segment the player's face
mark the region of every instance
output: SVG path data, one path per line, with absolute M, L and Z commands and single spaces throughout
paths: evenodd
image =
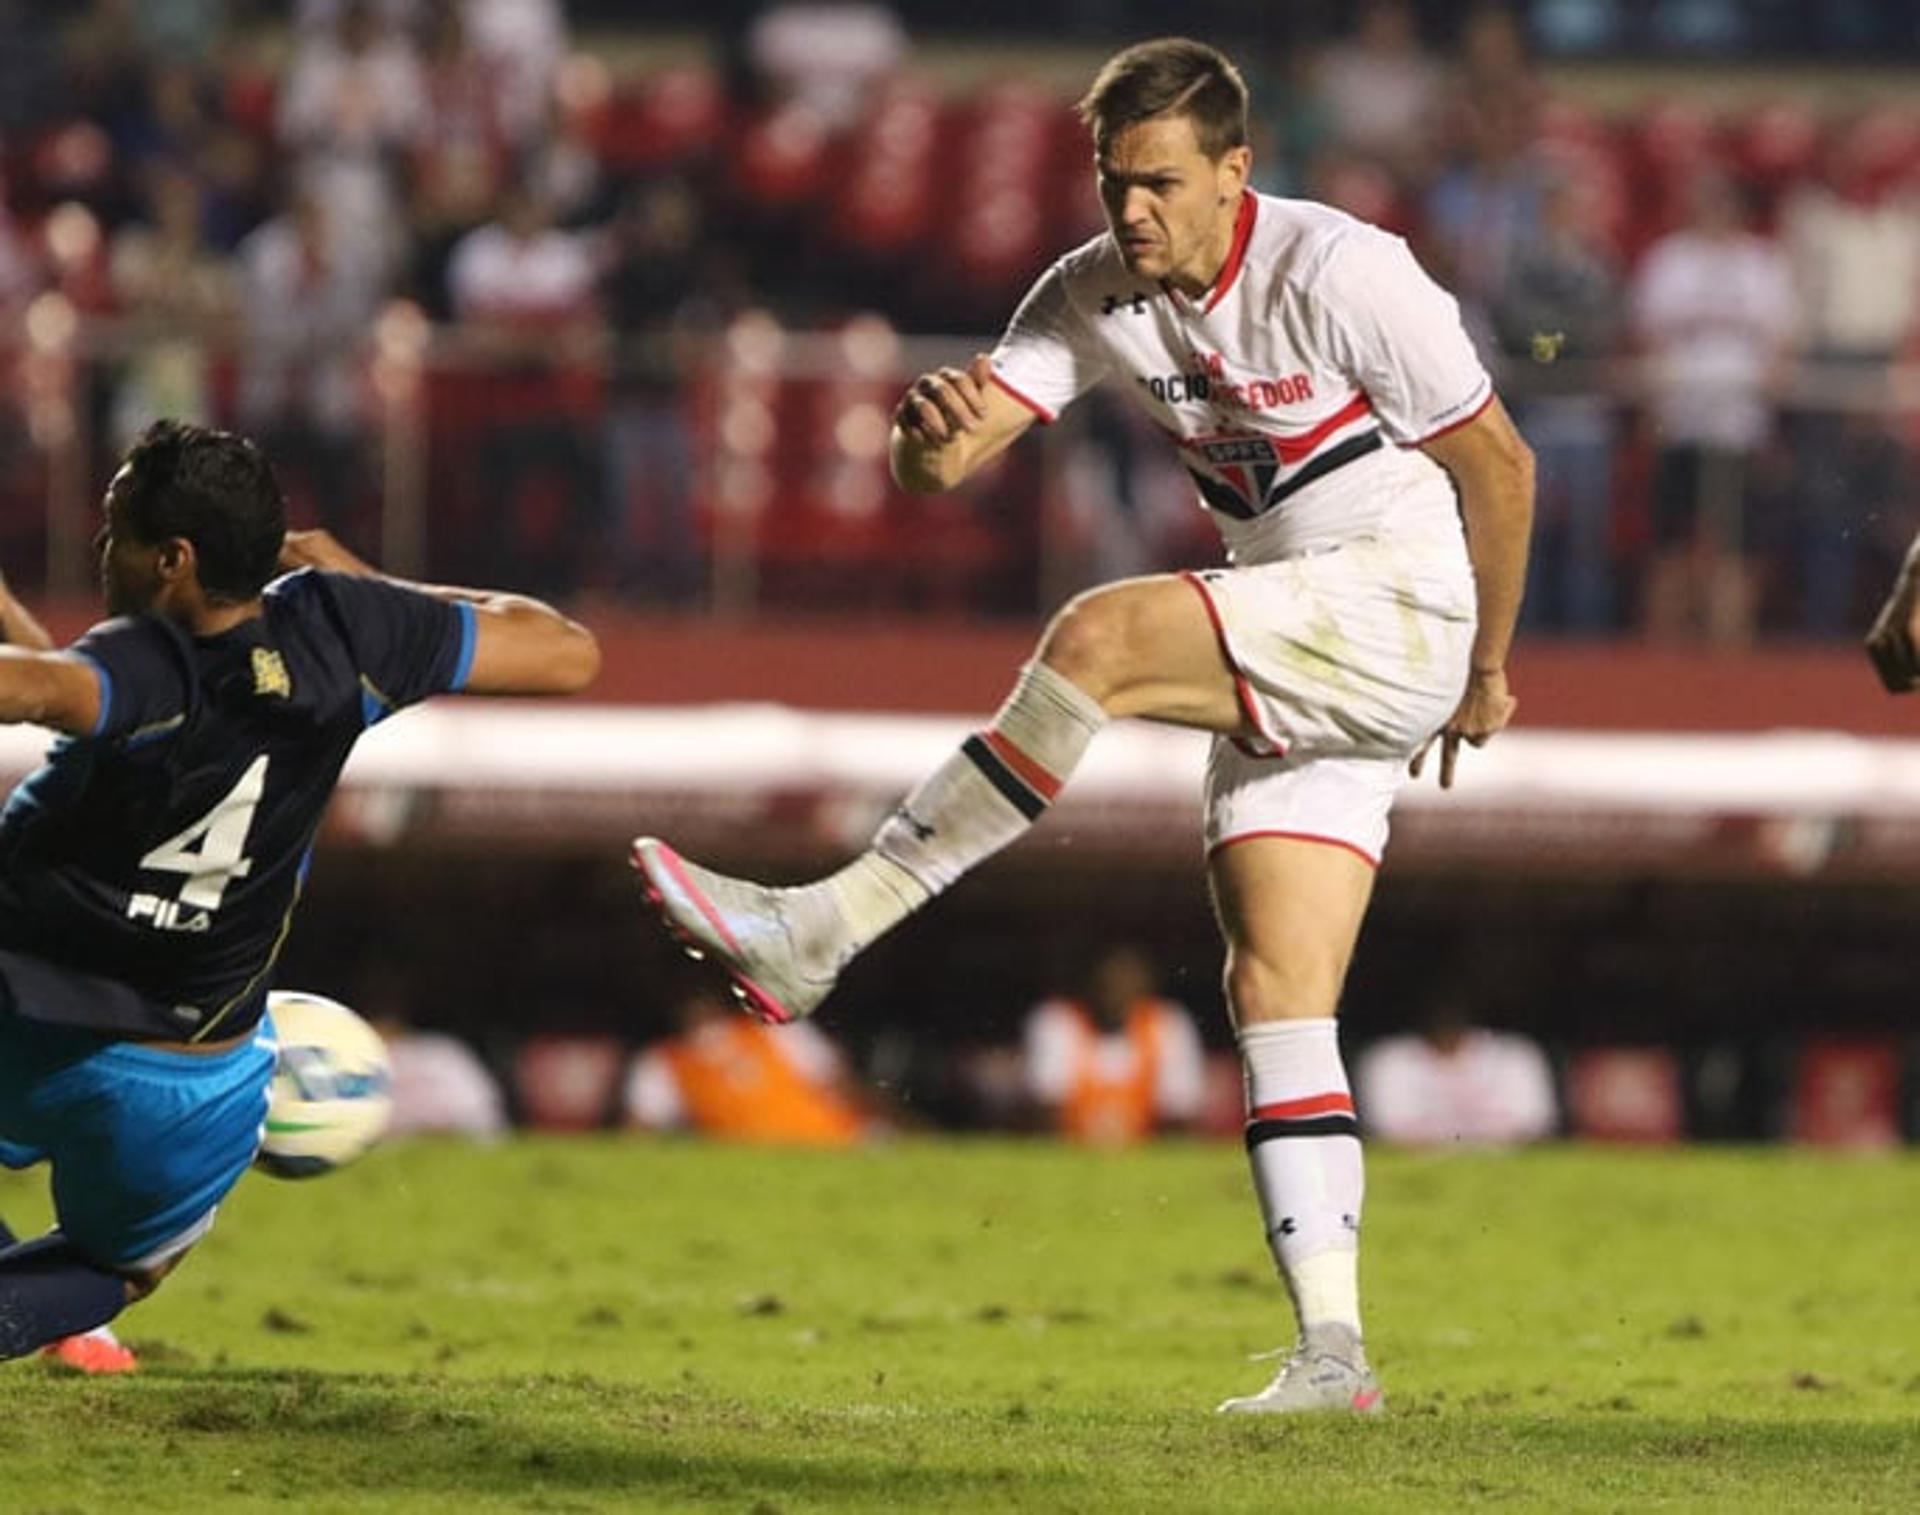
M 1226 260 L 1251 157 L 1246 147 L 1230 148 L 1217 162 L 1202 151 L 1190 117 L 1173 116 L 1150 119 L 1121 129 L 1101 145 L 1096 161 L 1099 191 L 1113 237 L 1130 272 L 1142 278 L 1167 280 L 1185 293 L 1197 295 L 1210 287 Z
M 126 529 L 118 491 L 123 475 L 117 475 L 108 488 L 105 506 L 106 522 L 95 541 L 100 557 L 100 575 L 108 612 L 113 615 L 135 614 L 151 607 L 163 584 L 159 570 L 160 548 L 140 541 Z

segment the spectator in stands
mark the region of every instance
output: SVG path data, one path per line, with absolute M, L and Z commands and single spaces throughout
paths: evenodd
M 399 232 L 397 170 L 403 157 L 430 126 L 424 113 L 426 92 L 412 41 L 370 0 L 343 0 L 335 20 L 302 31 L 279 98 L 279 130 L 283 143 L 296 154 L 308 183 L 328 201 L 330 221 L 357 242 L 364 242 L 383 260 L 396 261 L 403 253 Z
M 1460 1004 L 1442 1000 L 1420 1034 L 1387 1037 L 1363 1051 L 1356 1064 L 1356 1107 L 1370 1137 L 1392 1143 L 1422 1146 L 1505 1146 L 1538 1141 L 1556 1134 L 1560 1121 L 1552 1070 L 1543 1051 L 1527 1037 L 1474 1027 Z
M 157 163 L 147 175 L 147 221 L 124 228 L 113 241 L 109 260 L 114 298 L 132 337 L 119 376 L 112 413 L 112 433 L 128 446 L 152 421 L 164 417 L 203 423 L 213 418 L 213 364 L 233 309 L 232 265 L 207 244 L 202 231 L 200 186 L 184 169 Z
M 1797 304 L 1786 261 L 1776 246 L 1753 233 L 1740 190 L 1721 173 L 1708 169 L 1690 185 L 1688 224 L 1651 245 L 1631 288 L 1632 323 L 1645 359 L 1649 409 L 1656 449 L 1653 507 L 1654 558 L 1647 576 L 1645 616 L 1648 632 L 1662 639 L 1698 634 L 1723 646 L 1751 639 L 1756 583 L 1747 521 L 1754 463 L 1774 430 L 1776 399 L 1797 326 Z
M 1370 157 L 1391 168 L 1406 184 L 1425 179 L 1442 82 L 1442 69 L 1421 45 L 1416 12 L 1406 0 L 1366 0 L 1358 8 L 1352 36 L 1327 48 L 1319 60 L 1317 86 L 1329 116 L 1329 131 L 1333 146 Z
M 393 1135 L 440 1133 L 462 1135 L 478 1140 L 496 1140 L 508 1130 L 504 1092 L 498 1080 L 468 1043 L 451 1034 L 417 1029 L 398 1017 L 388 1016 L 374 1023 L 386 1044 L 391 1065 L 393 1106 L 389 1133 Z
M 433 243 L 447 243 L 485 221 L 512 165 L 512 140 L 496 65 L 474 45 L 460 0 L 434 0 L 427 12 L 421 69 L 425 113 L 432 127 L 413 140 L 410 168 L 415 233 Z
M 782 0 L 769 6 L 753 22 L 746 41 L 747 56 L 769 103 L 796 101 L 805 104 L 831 131 L 843 130 L 857 121 L 874 87 L 896 69 L 905 57 L 907 38 L 899 19 L 889 5 L 861 0 Z
M 693 509 L 694 464 L 686 399 L 702 336 L 718 328 L 721 303 L 705 248 L 702 207 L 689 181 L 668 177 L 633 188 L 610 229 L 603 296 L 614 349 L 604 435 L 607 476 L 606 568 L 618 585 L 669 603 L 684 603 L 697 596 L 704 578 L 700 535 Z
M 508 143 L 517 151 L 523 151 L 545 133 L 551 119 L 555 78 L 567 53 L 568 35 L 562 0 L 464 0 L 464 27 L 481 59 L 499 81 L 501 118 Z
M 1051 1128 L 1072 1141 L 1097 1145 L 1123 1145 L 1143 1140 L 1158 1131 L 1184 1129 L 1198 1114 L 1204 1093 L 1204 1058 L 1193 1016 L 1182 1005 L 1158 996 L 1152 962 L 1139 948 L 1122 944 L 1104 948 L 1093 963 L 1080 997 L 1048 999 L 1034 1008 L 1025 1027 L 1026 1079 L 1029 1096 Z
M 1520 248 L 1537 237 L 1541 223 L 1545 168 L 1533 146 L 1533 114 L 1524 96 L 1495 94 L 1467 102 L 1462 109 L 1466 156 L 1444 169 L 1432 184 L 1425 201 L 1428 248 L 1437 276 L 1457 293 L 1466 327 L 1484 356 L 1491 358 L 1490 308 L 1503 289 Z
M 675 1008 L 678 1033 L 641 1053 L 627 1078 L 624 1106 L 628 1124 L 658 1131 L 685 1131 L 731 1141 L 804 1146 L 849 1146 L 861 1140 L 869 1128 L 864 1103 L 839 1052 L 816 1024 L 805 1022 L 774 1028 L 742 1017 L 712 991 L 702 988 L 685 992 Z
M 1536 453 L 1539 487 L 1524 624 L 1595 636 L 1614 630 L 1613 553 L 1614 459 L 1619 440 L 1612 367 L 1624 335 L 1624 291 L 1595 217 L 1590 188 L 1581 178 L 1561 172 L 1543 182 L 1538 224 L 1516 242 L 1506 274 L 1495 292 L 1491 313 L 1503 373 L 1516 399 L 1516 421 Z
M 241 421 L 272 459 L 291 501 L 306 507 L 300 513 L 341 534 L 362 485 L 366 438 L 361 396 L 363 350 L 388 282 L 379 261 L 330 222 L 327 202 L 310 189 L 297 189 L 286 212 L 255 230 L 240 247 L 240 360 L 238 407 Z
M 1806 353 L 1817 385 L 1794 428 L 1798 472 L 1792 494 L 1800 515 L 1791 543 L 1801 630 L 1827 637 L 1853 628 L 1864 569 L 1876 583 L 1892 572 L 1905 542 L 1888 540 L 1876 523 L 1903 522 L 1910 513 L 1911 468 L 1904 450 L 1892 431 L 1887 369 L 1920 325 L 1920 188 L 1913 175 L 1905 123 L 1878 111 L 1856 121 L 1831 139 L 1821 174 L 1786 197 L 1781 230 L 1801 302 Z
M 495 565 L 511 565 L 516 581 L 551 592 L 574 581 L 599 495 L 586 427 L 596 403 L 601 334 L 596 298 L 597 269 L 586 237 L 553 227 L 547 205 L 530 185 L 516 181 L 502 199 L 499 219 L 472 232 L 455 247 L 449 270 L 450 295 L 467 354 L 488 379 L 478 452 L 487 548 L 501 555 Z M 543 522 L 529 518 L 522 495 L 536 481 L 558 489 L 558 503 Z

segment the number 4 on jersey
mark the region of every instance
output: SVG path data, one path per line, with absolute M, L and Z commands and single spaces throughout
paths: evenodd
M 263 794 L 269 758 L 264 753 L 254 759 L 237 782 L 203 817 L 148 852 L 139 862 L 143 869 L 187 875 L 178 895 L 178 904 L 208 911 L 218 910 L 228 884 L 251 873 L 251 860 L 244 853 L 252 821 Z M 157 907 L 170 903 L 135 894 L 128 913 L 153 917 L 156 924 L 182 929 L 195 929 Z

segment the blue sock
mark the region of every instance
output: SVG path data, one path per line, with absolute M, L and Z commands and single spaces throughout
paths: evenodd
M 0 1252 L 0 1360 L 23 1356 L 46 1344 L 99 1327 L 117 1316 L 127 1303 L 125 1278 L 85 1261 L 64 1235 L 56 1232 L 29 1242 L 17 1243 Z

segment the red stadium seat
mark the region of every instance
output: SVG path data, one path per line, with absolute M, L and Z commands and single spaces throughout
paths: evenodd
M 1847 1041 L 1822 1040 L 1806 1043 L 1799 1056 L 1791 1102 L 1790 1134 L 1794 1140 L 1822 1146 L 1875 1149 L 1890 1148 L 1899 1144 L 1900 1053 L 1893 1040 Z
M 1609 1047 L 1581 1051 L 1570 1062 L 1567 1080 L 1568 1129 L 1579 1139 L 1615 1143 L 1661 1144 L 1677 1142 L 1684 1137 L 1684 1108 L 1678 1063 L 1671 1051 L 1660 1047 Z
M 513 1082 L 518 1105 L 525 1123 L 539 1129 L 569 1131 L 594 1130 L 610 1123 L 617 1103 L 618 1083 L 625 1059 L 625 1048 L 613 1037 L 536 1036 L 521 1046 L 513 1064 Z
M 717 75 L 706 69 L 684 66 L 618 85 L 600 120 L 597 152 L 610 166 L 627 171 L 648 171 L 672 166 L 719 149 L 724 139 L 728 117 L 725 91 Z
M 828 127 L 819 114 L 801 102 L 790 102 L 745 124 L 733 148 L 732 185 L 747 202 L 761 209 L 783 209 L 802 203 L 822 190 L 830 165 Z

